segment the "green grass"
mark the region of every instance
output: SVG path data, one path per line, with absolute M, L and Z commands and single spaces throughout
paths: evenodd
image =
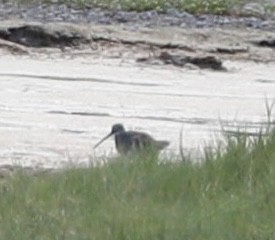
M 87 6 L 98 7 L 110 9 L 120 9 L 128 11 L 140 11 L 155 10 L 164 11 L 170 8 L 175 8 L 180 10 L 184 10 L 191 13 L 199 14 L 203 13 L 218 14 L 228 14 L 232 13 L 232 9 L 243 5 L 249 1 L 247 0 L 176 0 L 178 1 L 172 0 L 57 0 L 57 2 L 62 3 L 71 4 L 79 6 Z M 24 2 L 37 2 L 37 0 L 12 0 L 14 1 L 23 3 Z M 51 0 L 40 0 L 42 2 L 51 3 Z
M 253 140 L 246 137 L 229 138 L 223 150 L 217 149 L 215 154 L 209 151 L 205 153 L 204 161 L 200 164 L 194 164 L 189 161 L 181 162 L 160 162 L 151 155 L 138 156 L 134 159 L 118 159 L 99 167 L 92 167 L 84 169 L 71 168 L 58 173 L 51 173 L 32 176 L 20 171 L 9 177 L 0 180 L 0 239 L 19 240 L 40 239 L 38 240 L 69 239 L 83 240 L 88 239 L 110 239 L 115 240 L 154 239 L 239 240 L 261 240 L 275 239 L 275 131 L 268 137 L 259 137 Z
M 275 4 L 271 5 L 270 5 L 266 7 L 266 11 L 270 14 L 274 14 L 275 12 Z

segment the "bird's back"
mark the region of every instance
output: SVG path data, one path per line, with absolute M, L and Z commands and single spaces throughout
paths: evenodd
M 163 150 L 165 147 L 169 145 L 169 141 L 158 141 L 156 140 L 148 134 L 143 132 L 131 131 L 126 131 L 124 132 L 120 132 L 115 135 L 115 139 L 116 147 L 119 153 L 124 155 L 129 153 L 130 152 L 143 151 L 141 150 L 147 149 Z

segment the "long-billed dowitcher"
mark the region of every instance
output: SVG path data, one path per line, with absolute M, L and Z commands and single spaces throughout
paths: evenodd
M 154 139 L 153 137 L 146 133 L 137 131 L 125 131 L 124 126 L 121 124 L 114 124 L 112 127 L 111 132 L 97 143 L 94 147 L 95 148 L 99 146 L 100 144 L 113 135 L 115 136 L 115 142 L 116 148 L 119 154 L 124 155 L 135 152 L 139 152 L 146 149 L 154 150 L 159 151 L 163 149 L 169 145 L 169 141 L 159 141 Z

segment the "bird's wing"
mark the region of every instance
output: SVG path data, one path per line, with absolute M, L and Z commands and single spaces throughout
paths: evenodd
M 146 140 L 149 141 L 155 141 L 149 134 L 142 132 L 132 131 L 128 131 L 128 132 L 131 136 L 133 139 L 140 139 L 144 141 Z
M 153 147 L 155 145 L 155 141 L 151 136 L 147 134 L 142 132 L 130 131 L 131 132 L 127 132 L 131 135 L 132 143 L 133 148 L 137 150 L 141 150 L 148 147 Z

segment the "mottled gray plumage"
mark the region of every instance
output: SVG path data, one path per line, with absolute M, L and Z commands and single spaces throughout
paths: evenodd
M 136 152 L 140 152 L 141 150 L 148 149 L 159 151 L 163 149 L 170 144 L 169 143 L 168 141 L 160 141 L 156 140 L 148 134 L 143 132 L 133 131 L 125 131 L 125 130 L 122 124 L 116 124 L 112 126 L 112 128 L 111 133 L 110 133 L 96 144 L 94 147 L 95 148 L 101 144 L 104 141 L 113 135 L 115 136 L 115 143 L 117 151 L 122 155 L 126 155 L 130 153 Z

